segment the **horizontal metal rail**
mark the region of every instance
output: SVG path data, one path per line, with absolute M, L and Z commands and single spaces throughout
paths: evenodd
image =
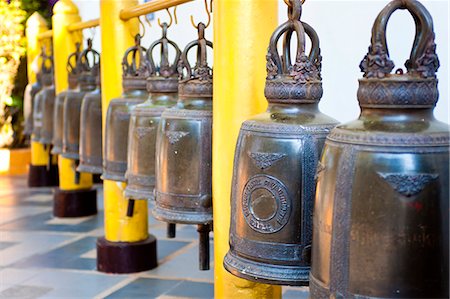
M 92 20 L 74 23 L 68 26 L 68 31 L 71 32 L 82 30 L 84 29 L 96 27 L 100 25 L 100 20 L 98 19 L 94 19 Z
M 168 8 L 189 2 L 194 0 L 155 0 L 150 2 L 149 2 L 125 9 L 122 10 L 119 15 L 121 20 L 126 21 L 132 18 L 147 14 Z
M 48 30 L 48 31 L 43 32 L 38 35 L 38 40 L 49 39 L 53 37 L 53 32 L 52 30 Z

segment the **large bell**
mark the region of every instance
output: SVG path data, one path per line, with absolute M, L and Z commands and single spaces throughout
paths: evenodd
M 396 0 L 389 3 L 380 13 L 374 23 L 369 51 L 360 65 L 365 77 L 359 80 L 358 100 L 362 111 L 357 121 L 335 127 L 327 138 L 321 160 L 314 211 L 314 221 L 310 291 L 313 298 L 448 298 L 449 292 L 449 126 L 434 119 L 433 110 L 438 100 L 436 72 L 439 66 L 431 16 L 424 6 L 417 1 Z M 386 41 L 386 26 L 392 12 L 406 9 L 412 16 L 416 25 L 416 34 L 410 57 L 406 62 L 406 74 L 400 69 L 393 74 L 394 64 L 390 59 Z
M 79 75 L 78 80 L 79 86 L 79 90 L 68 92 L 64 102 L 64 110 L 63 117 L 64 121 L 63 132 L 63 146 L 62 157 L 78 161 L 79 157 L 80 124 L 81 106 L 83 98 L 87 92 L 93 91 L 97 87 L 96 78 L 98 75 L 98 69 L 100 61 L 100 54 L 96 51 L 92 49 L 92 40 L 88 39 L 86 49 L 82 51 L 78 59 L 76 68 L 78 69 Z
M 156 204 L 153 212 L 156 218 L 171 223 L 197 224 L 200 235 L 200 270 L 209 270 L 209 240 L 208 236 L 212 222 L 212 170 L 211 155 L 212 115 L 212 70 L 207 63 L 207 46 L 212 47 L 212 43 L 204 38 L 205 25 L 200 23 L 198 27 L 198 38 L 187 45 L 179 62 L 179 73 L 181 78 L 179 84 L 179 100 L 176 107 L 165 110 L 162 115 L 158 129 L 156 145 L 156 178 L 155 196 Z M 193 69 L 187 59 L 189 50 L 197 45 L 197 61 Z M 185 68 L 186 75 L 182 76 Z
M 33 131 L 33 104 L 35 100 L 36 96 L 36 95 L 42 88 L 41 80 L 40 75 L 38 72 L 36 75 L 36 82 L 30 86 L 31 85 L 27 85 L 24 96 L 24 129 L 23 134 L 30 137 Z
M 135 39 L 135 45 L 126 51 L 122 61 L 123 71 L 122 81 L 123 87 L 123 93 L 121 97 L 111 100 L 108 107 L 106 119 L 105 136 L 105 142 L 103 160 L 103 169 L 102 180 L 108 180 L 125 182 L 125 174 L 127 167 L 127 147 L 130 115 L 131 111 L 135 106 L 144 102 L 148 96 L 146 89 L 146 78 L 150 75 L 151 70 L 147 60 L 145 58 L 145 53 L 146 49 L 140 46 L 140 37 L 138 34 Z M 128 60 L 131 55 L 131 61 Z
M 321 59 L 318 36 L 312 27 L 300 20 L 302 9 L 301 0 L 294 0 L 288 14 L 289 20 L 276 29 L 271 38 L 267 57 L 267 76 L 265 90 L 265 95 L 269 103 L 267 111 L 244 122 L 240 130 L 235 155 L 231 202 L 230 248 L 224 260 L 224 267 L 233 274 L 239 277 L 254 281 L 273 284 L 294 285 L 308 285 L 309 277 L 312 228 L 312 213 L 315 190 L 315 174 L 318 162 L 326 136 L 337 123 L 337 121 L 319 112 L 318 105 L 323 93 L 321 79 Z M 297 49 L 293 66 L 290 57 L 290 42 L 293 33 L 297 39 Z M 311 38 L 311 52 L 307 56 L 305 52 L 305 33 Z M 277 44 L 283 36 L 283 54 L 279 56 Z
M 178 80 L 177 63 L 182 53 L 174 42 L 167 39 L 167 32 L 168 24 L 162 23 L 163 33 L 162 38 L 151 44 L 147 53 L 147 57 L 152 71 L 150 76 L 147 80 L 147 90 L 150 95 L 147 101 L 138 105 L 132 110 L 129 129 L 128 142 L 128 156 L 126 177 L 127 181 L 127 185 L 125 191 L 125 197 L 133 199 L 153 199 L 153 191 L 155 184 L 155 148 L 157 128 L 160 120 L 161 115 L 166 108 L 175 105 L 178 99 Z M 161 45 L 161 60 L 160 65 L 155 66 L 153 58 L 153 50 L 159 45 Z M 170 64 L 168 58 L 169 45 L 172 45 L 176 52 L 174 63 Z
M 78 76 L 77 63 L 80 53 L 80 43 L 76 43 L 76 51 L 70 55 L 69 55 L 67 63 L 68 79 L 68 89 L 59 93 L 56 97 L 54 106 L 53 123 L 53 133 L 52 144 L 53 146 L 51 152 L 53 154 L 61 154 L 62 152 L 63 141 L 64 113 L 64 104 L 66 96 L 70 93 L 78 88 Z
M 43 126 L 43 117 L 48 115 L 49 111 L 44 107 L 47 102 L 53 106 L 55 95 L 54 81 L 53 70 L 53 59 L 52 55 L 47 55 L 44 47 L 41 55 L 42 60 L 42 64 L 40 74 L 42 89 L 37 93 L 33 103 L 33 127 L 32 136 L 31 140 L 35 142 L 47 141 L 49 133 L 49 124 L 45 120 L 45 129 Z M 49 143 L 43 143 L 46 144 L 51 144 Z
M 95 90 L 86 94 L 83 99 L 81 108 L 80 125 L 80 156 L 79 165 L 77 168 L 77 172 L 82 172 L 96 174 L 102 174 L 102 107 L 101 100 L 100 77 L 97 75 L 97 80 L 98 84 Z

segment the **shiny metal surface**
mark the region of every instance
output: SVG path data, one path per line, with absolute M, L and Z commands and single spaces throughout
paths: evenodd
M 167 32 L 168 24 L 162 23 L 162 38 L 157 40 L 151 44 L 146 54 L 151 70 L 151 74 L 147 81 L 147 90 L 150 96 L 146 102 L 138 105 L 132 110 L 131 114 L 128 138 L 128 153 L 126 177 L 127 183 L 124 193 L 125 197 L 136 199 L 154 199 L 153 194 L 155 183 L 155 147 L 157 130 L 161 115 L 165 109 L 176 104 L 178 97 L 178 78 L 177 65 L 181 52 L 176 44 L 172 41 L 167 39 Z M 156 66 L 153 59 L 153 52 L 159 45 L 161 48 L 161 62 Z M 175 49 L 176 54 L 172 63 L 169 62 L 169 46 Z
M 77 67 L 77 64 L 80 53 L 80 45 L 78 42 L 76 45 L 76 51 L 70 55 L 69 55 L 67 63 L 68 79 L 68 90 L 61 92 L 57 95 L 55 99 L 53 119 L 53 133 L 52 144 L 53 146 L 51 152 L 53 154 L 62 154 L 63 142 L 64 112 L 64 106 L 65 98 L 69 92 L 70 93 L 78 88 L 79 70 Z
M 32 135 L 31 140 L 37 142 L 41 142 L 42 135 L 43 129 L 43 120 L 45 110 L 49 111 L 45 107 L 45 103 L 53 104 L 55 95 L 54 81 L 53 68 L 53 58 L 51 54 L 47 54 L 46 50 L 44 47 L 40 55 L 42 61 L 41 65 L 41 69 L 38 77 L 42 86 L 41 90 L 37 93 L 33 102 L 33 108 L 32 112 L 33 118 L 33 122 Z M 49 127 L 47 123 L 46 123 L 44 135 L 46 138 L 49 134 Z
M 135 106 L 144 102 L 148 99 L 148 94 L 146 90 L 146 79 L 152 71 L 148 62 L 145 56 L 146 49 L 140 45 L 140 34 L 135 36 L 135 45 L 127 50 L 124 55 L 122 64 L 123 70 L 122 82 L 124 91 L 121 97 L 110 101 L 107 111 L 105 132 L 103 160 L 103 169 L 102 180 L 120 181 L 125 182 L 125 173 L 127 169 L 128 137 L 131 111 Z
M 77 61 L 76 67 L 78 75 L 78 79 L 79 89 L 68 92 L 64 102 L 63 125 L 63 143 L 62 156 L 69 159 L 79 160 L 80 121 L 82 101 L 86 93 L 94 90 L 96 87 L 98 79 L 100 67 L 100 54 L 96 51 L 92 49 L 92 41 L 88 39 L 87 44 L 87 48 L 81 52 Z
M 80 138 L 79 165 L 76 171 L 81 172 L 97 174 L 102 174 L 102 116 L 101 90 L 98 86 L 94 91 L 87 93 L 82 100 L 80 122 Z
M 276 29 L 271 38 L 267 58 L 267 74 L 265 95 L 269 103 L 267 111 L 244 122 L 241 128 L 236 148 L 233 174 L 231 206 L 230 249 L 224 259 L 224 267 L 234 275 L 252 281 L 273 284 L 296 285 L 308 285 L 309 278 L 312 229 L 312 211 L 315 192 L 315 174 L 325 138 L 337 122 L 319 111 L 318 104 L 322 95 L 320 46 L 317 34 L 309 25 L 300 21 L 302 8 L 300 0 L 292 1 L 293 7 L 289 9 L 289 20 Z M 290 42 L 292 34 L 296 34 L 298 42 L 294 65 L 292 64 L 290 54 Z M 306 35 L 310 37 L 312 45 L 310 55 L 305 54 L 305 41 Z M 278 54 L 277 43 L 283 37 L 283 55 Z
M 27 114 L 24 114 L 25 121 L 24 122 L 24 135 L 30 136 L 32 134 L 33 128 L 33 119 L 34 103 L 36 96 L 36 95 L 42 88 L 39 77 L 39 72 L 36 76 L 38 77 L 37 82 L 34 83 L 31 88 L 30 95 L 29 97 L 25 97 L 23 101 L 27 100 L 29 101 L 28 103 L 24 103 L 24 106 L 26 106 L 30 107 Z
M 439 66 L 435 48 L 432 18 L 424 6 L 418 2 L 394 0 L 381 11 L 373 26 L 371 47 L 360 65 L 365 77 L 359 80 L 358 100 L 361 107 L 361 113 L 358 120 L 336 127 L 327 138 L 319 169 L 315 206 L 311 280 L 310 290 L 312 298 L 447 298 L 449 293 L 449 126 L 434 119 L 433 110 L 438 98 L 437 80 L 435 74 Z M 391 75 L 394 64 L 390 59 L 386 43 L 386 25 L 391 14 L 398 9 L 405 9 L 413 16 L 417 31 L 410 57 L 406 63 L 407 72 L 398 71 Z
M 207 47 L 212 48 L 212 43 L 204 38 L 204 31 L 206 27 L 202 22 L 197 26 L 198 32 L 198 39 L 191 42 L 185 47 L 178 64 L 178 72 L 180 76 L 180 81 L 178 87 L 179 100 L 176 106 L 165 110 L 162 114 L 157 133 L 156 148 L 156 169 L 155 206 L 153 213 L 155 217 L 168 223 L 168 237 L 175 236 L 174 223 L 197 224 L 199 235 L 199 270 L 210 270 L 209 233 L 211 229 L 212 219 L 212 119 L 212 70 L 207 63 Z M 188 53 L 193 47 L 197 47 L 197 60 L 193 69 L 188 60 Z

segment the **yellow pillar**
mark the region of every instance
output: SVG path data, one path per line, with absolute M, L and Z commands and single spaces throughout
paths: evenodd
M 77 6 L 70 0 L 60 0 L 55 5 L 53 9 L 53 15 L 52 19 L 53 27 L 54 69 L 55 73 L 55 89 L 57 94 L 68 88 L 68 73 L 66 68 L 68 56 L 76 50 L 76 42 L 82 42 L 82 32 L 69 33 L 68 29 L 68 25 L 81 21 Z M 65 191 L 89 189 L 93 186 L 92 174 L 84 173 L 80 173 L 80 180 L 78 184 L 75 183 L 75 161 L 59 156 L 58 161 L 60 189 Z
M 264 88 L 266 73 L 266 67 L 265 57 L 270 37 L 277 24 L 277 0 L 236 0 L 232 1 L 214 1 L 214 99 L 213 120 L 214 124 L 213 137 L 213 185 L 214 229 L 215 281 L 215 298 L 281 298 L 281 287 L 261 284 L 256 283 L 237 278 L 226 271 L 223 266 L 223 259 L 229 248 L 230 202 L 230 194 L 234 153 L 236 142 L 241 124 L 246 119 L 265 110 L 267 105 L 264 95 Z
M 106 110 L 111 99 L 121 96 L 122 90 L 122 59 L 126 49 L 134 45 L 134 40 L 133 36 L 138 32 L 139 28 L 137 19 L 132 19 L 126 22 L 120 20 L 119 14 L 122 9 L 131 7 L 138 4 L 138 0 L 124 0 L 120 1 L 108 0 L 101 0 L 101 14 L 100 19 L 102 42 L 101 69 L 102 93 L 103 125 L 105 129 Z M 127 217 L 126 213 L 128 202 L 123 196 L 124 184 L 112 181 L 104 180 L 105 239 L 111 242 L 135 242 L 144 240 L 148 238 L 147 211 L 147 201 L 136 201 L 134 209 L 133 217 Z
M 97 267 L 99 271 L 115 273 L 129 273 L 147 270 L 156 267 L 156 238 L 148 234 L 148 215 L 147 201 L 135 201 L 133 217 L 127 217 L 128 200 L 123 197 L 124 183 L 104 180 L 104 210 L 105 236 L 97 239 Z M 124 22 L 119 18 L 119 14 L 122 9 L 138 5 L 138 0 L 100 0 L 100 22 L 102 41 L 101 68 L 103 129 L 105 129 L 106 112 L 110 101 L 122 95 L 122 59 L 126 49 L 134 44 L 134 35 L 139 31 L 139 24 L 137 18 Z

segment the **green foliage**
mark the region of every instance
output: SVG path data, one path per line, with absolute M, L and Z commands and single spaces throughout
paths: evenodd
M 14 87 L 14 82 L 21 60 L 25 53 L 24 21 L 26 12 L 21 9 L 21 0 L 11 0 L 9 3 L 4 0 L 0 0 L 0 17 L 2 21 L 0 24 L 0 147 L 12 145 L 14 138 L 13 121 L 15 117 L 13 113 L 16 108 L 12 108 L 15 101 L 12 96 L 12 92 Z

